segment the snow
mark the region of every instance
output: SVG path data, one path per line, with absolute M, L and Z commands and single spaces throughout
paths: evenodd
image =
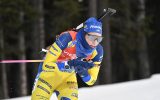
M 157 75 L 154 75 L 150 78 L 141 80 L 125 82 L 123 83 L 119 83 L 106 85 L 96 86 L 88 88 L 83 88 L 79 89 L 79 100 L 160 100 L 160 74 L 155 74 Z M 20 98 L 8 99 L 9 100 L 30 100 L 30 96 L 26 97 L 22 97 Z M 51 98 L 51 100 L 57 100 L 57 99 L 54 93 Z

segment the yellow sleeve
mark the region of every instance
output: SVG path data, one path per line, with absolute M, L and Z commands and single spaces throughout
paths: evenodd
M 89 68 L 88 72 L 90 76 L 90 80 L 86 82 L 85 83 L 89 85 L 92 85 L 96 82 L 99 71 L 100 67 L 100 63 L 102 62 L 94 62 L 95 66 L 93 66 L 90 70 Z
M 43 70 L 51 70 L 51 66 L 52 67 L 56 68 L 54 67 L 57 66 L 55 62 L 56 62 L 58 58 L 61 54 L 62 50 L 60 49 L 56 43 L 53 43 L 48 51 L 44 60 L 43 66 Z

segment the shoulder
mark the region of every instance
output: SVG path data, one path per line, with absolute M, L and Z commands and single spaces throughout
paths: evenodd
M 61 50 L 65 49 L 70 41 L 72 41 L 72 37 L 70 33 L 67 31 L 65 32 L 64 32 L 58 36 L 57 40 L 56 38 L 56 43 L 60 48 Z
M 65 39 L 69 39 L 72 40 L 72 37 L 68 31 L 64 32 L 62 32 L 58 37 L 57 39 L 61 38 Z

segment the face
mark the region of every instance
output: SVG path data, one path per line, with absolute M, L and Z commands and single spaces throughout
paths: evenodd
M 89 32 L 91 33 L 87 33 L 85 36 L 85 38 L 88 44 L 93 48 L 94 48 L 102 41 L 103 37 L 102 38 L 101 34 L 93 32 Z

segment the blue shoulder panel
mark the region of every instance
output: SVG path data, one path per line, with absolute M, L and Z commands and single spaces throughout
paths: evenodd
M 63 50 L 67 47 L 69 42 L 73 40 L 72 39 L 71 35 L 67 32 L 62 34 L 55 40 L 57 41 L 55 41 L 57 45 L 58 45 L 61 50 Z
M 92 59 L 95 63 L 95 61 L 100 62 L 102 61 L 103 57 L 103 48 L 100 44 L 96 47 L 97 53 L 97 55 Z

